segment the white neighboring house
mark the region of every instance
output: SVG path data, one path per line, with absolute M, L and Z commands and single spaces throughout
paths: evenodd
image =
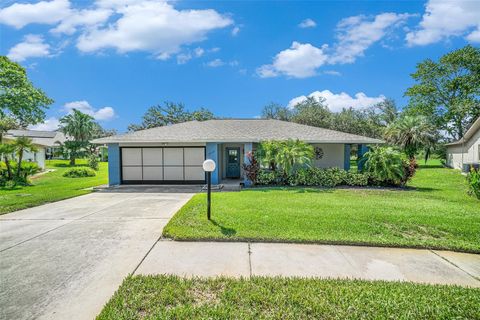
M 447 165 L 452 168 L 459 169 L 464 171 L 468 171 L 471 165 L 479 166 L 480 160 L 480 116 L 469 128 L 461 139 L 455 142 L 447 144 Z
M 38 151 L 34 153 L 25 150 L 23 157 L 24 161 L 36 162 L 40 168 L 45 169 L 45 160 L 53 157 L 55 149 L 59 148 L 66 140 L 65 136 L 62 132 L 52 131 L 23 130 L 10 130 L 2 137 L 6 140 L 15 140 L 16 138 L 24 136 L 30 138 L 35 146 L 37 147 Z

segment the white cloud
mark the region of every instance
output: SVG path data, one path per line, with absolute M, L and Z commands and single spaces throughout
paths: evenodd
M 192 59 L 192 55 L 189 53 L 181 53 L 176 56 L 177 60 L 177 64 L 185 64 L 190 60 Z
M 240 31 L 240 28 L 237 26 L 236 26 L 232 29 L 231 33 L 233 36 L 237 36 Z
M 334 93 L 329 90 L 324 90 L 322 91 L 316 91 L 311 93 L 308 97 L 311 97 L 318 101 L 325 99 L 325 102 L 328 106 L 331 111 L 336 112 L 340 112 L 343 108 L 347 108 L 351 107 L 357 109 L 362 109 L 367 108 L 376 104 L 384 100 L 386 96 L 380 95 L 376 97 L 368 97 L 365 93 L 361 92 L 356 93 L 353 97 L 348 94 L 344 92 L 337 94 Z M 302 96 L 296 97 L 290 100 L 288 104 L 288 108 L 292 108 L 297 104 L 302 102 L 306 100 L 308 96 Z
M 392 29 L 401 25 L 412 15 L 409 14 L 383 13 L 373 17 L 369 17 L 361 15 L 349 17 L 340 21 L 337 26 L 337 42 L 331 47 L 325 44 L 319 48 L 309 43 L 303 44 L 295 41 L 290 48 L 282 51 L 276 55 L 272 64 L 263 65 L 257 69 L 257 74 L 261 77 L 265 78 L 283 75 L 298 78 L 304 78 L 313 76 L 317 74 L 317 69 L 322 66 L 328 64 L 338 64 L 351 63 L 355 61 L 357 57 L 362 56 L 367 49 L 376 42 L 382 40 Z
M 334 51 L 329 58 L 329 63 L 333 64 L 340 63 L 353 63 L 358 56 L 363 56 L 365 51 L 371 46 L 385 37 L 388 32 L 404 23 L 412 15 L 408 14 L 383 13 L 376 16 L 372 19 L 369 17 L 361 15 L 342 19 L 337 26 L 337 42 L 334 47 Z
M 33 130 L 48 131 L 54 131 L 58 129 L 59 127 L 59 119 L 54 117 L 51 117 L 47 119 L 42 123 L 41 123 L 31 126 L 29 126 L 29 129 Z
M 216 58 L 218 59 L 215 59 L 206 63 L 206 66 L 216 68 L 214 67 L 219 67 L 225 65 L 225 62 L 220 59 Z
M 63 33 L 68 35 L 72 35 L 77 31 L 77 27 L 91 27 L 100 25 L 106 22 L 111 15 L 112 15 L 113 11 L 109 9 L 97 8 L 96 9 L 72 10 L 70 15 L 62 19 L 61 23 L 51 30 L 52 33 L 59 34 Z
M 86 101 L 84 100 L 80 101 L 75 101 L 64 104 L 64 111 L 70 113 L 74 108 L 81 112 L 92 116 L 96 120 L 110 120 L 115 117 L 115 113 L 113 107 L 105 107 L 98 109 L 96 109 L 92 106 Z
M 117 21 L 103 28 L 94 28 L 82 34 L 79 38 L 77 48 L 84 52 L 94 52 L 111 48 L 121 53 L 136 51 L 144 51 L 151 52 L 162 60 L 179 51 L 182 45 L 203 41 L 208 32 L 231 25 L 233 22 L 230 18 L 210 9 L 200 10 L 177 10 L 169 3 L 147 0 L 142 0 L 116 9 L 120 17 Z
M 317 25 L 315 21 L 309 18 L 304 20 L 298 25 L 301 28 L 313 28 Z
M 19 29 L 29 24 L 35 23 L 44 24 L 53 24 L 57 23 L 70 14 L 70 4 L 68 0 L 54 0 L 50 1 L 41 1 L 33 4 L 25 3 L 26 4 L 19 3 L 15 3 L 10 6 L 0 9 L 0 23 L 12 26 Z
M 437 42 L 453 36 L 464 36 L 468 41 L 475 42 L 480 42 L 480 1 L 463 1 L 465 0 L 450 1 L 430 0 L 426 5 L 426 9 L 418 28 L 414 31 L 407 33 L 406 38 L 408 46 L 425 45 Z
M 14 61 L 21 62 L 28 58 L 35 57 L 47 57 L 51 55 L 50 45 L 46 43 L 41 35 L 36 35 L 30 34 L 25 36 L 23 42 L 20 42 L 10 49 L 7 55 L 10 59 Z
M 205 53 L 205 50 L 203 48 L 199 47 L 198 47 L 194 49 L 194 53 L 196 57 L 200 57 L 204 55 L 203 54 Z
M 324 74 L 336 76 L 341 76 L 341 73 L 337 71 L 333 70 L 327 70 L 323 72 Z
M 270 65 L 264 65 L 257 69 L 257 74 L 261 77 L 265 78 L 270 77 L 274 77 L 280 75 L 284 75 L 297 78 L 303 78 L 312 76 L 316 74 L 316 69 L 325 64 L 327 60 L 327 56 L 324 52 L 326 47 L 318 48 L 308 43 L 304 44 L 297 42 L 293 42 L 290 48 L 282 51 L 276 55 L 272 64 Z

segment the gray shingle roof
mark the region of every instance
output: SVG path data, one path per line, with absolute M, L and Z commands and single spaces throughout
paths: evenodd
M 11 140 L 23 136 L 30 138 L 34 144 L 49 147 L 58 145 L 58 143 L 65 143 L 66 139 L 65 135 L 61 132 L 57 131 L 49 131 L 27 130 L 9 130 L 4 137 L 7 141 L 9 139 Z
M 311 143 L 384 143 L 380 140 L 342 132 L 277 120 L 249 119 L 236 120 L 232 119 L 226 119 L 224 120 L 192 121 L 178 124 L 137 131 L 136 132 L 113 136 L 94 140 L 93 142 L 98 144 L 111 143 L 128 143 L 173 142 L 177 143 L 198 142 L 258 142 L 266 140 L 278 140 L 297 139 Z

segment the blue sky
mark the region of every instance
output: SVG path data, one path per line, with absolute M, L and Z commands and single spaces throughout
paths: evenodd
M 248 118 L 258 116 L 262 107 L 270 102 L 292 105 L 309 95 L 325 98 L 333 112 L 345 107 L 364 108 L 387 97 L 395 99 L 400 108 L 408 102 L 402 95 L 412 83 L 410 76 L 417 63 L 427 58 L 435 59 L 448 52 L 470 43 L 477 46 L 480 41 L 480 1 L 279 1 L 202 1 L 110 0 L 85 1 L 52 0 L 24 2 L 3 1 L 0 10 L 0 52 L 25 66 L 32 81 L 56 101 L 47 112 L 47 122 L 35 127 L 39 129 L 55 129 L 60 117 L 75 108 L 91 114 L 105 127 L 123 132 L 129 124 L 139 122 L 147 107 L 167 101 L 183 102 L 189 110 L 205 106 L 219 116 Z

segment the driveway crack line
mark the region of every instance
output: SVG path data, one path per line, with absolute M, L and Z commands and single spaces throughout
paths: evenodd
M 462 271 L 474 279 L 478 281 L 480 281 L 480 279 L 475 276 L 471 274 L 467 271 L 463 269 L 459 266 L 448 259 L 439 254 L 434 251 L 430 249 L 427 251 L 429 251 L 440 258 L 453 266 L 458 269 Z
M 251 244 L 252 243 L 248 242 L 248 254 L 249 270 L 250 279 L 252 276 L 252 268 L 251 255 L 252 253 L 251 248 Z
M 140 261 L 132 272 L 132 275 L 134 275 L 137 270 L 147 257 L 153 249 L 158 242 L 162 239 L 162 235 L 160 235 L 160 236 L 153 244 L 147 252 Z

